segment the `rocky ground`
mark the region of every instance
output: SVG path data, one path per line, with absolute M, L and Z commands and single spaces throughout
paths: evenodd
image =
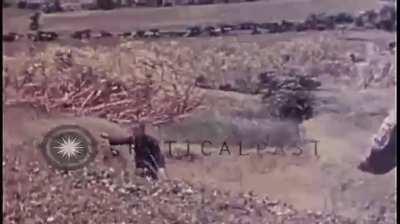
M 192 185 L 180 180 L 173 180 L 152 183 L 142 179 L 135 178 L 125 179 L 111 168 L 90 167 L 83 170 L 67 173 L 46 170 L 40 167 L 37 162 L 28 162 L 23 165 L 17 161 L 5 160 L 2 167 L 6 172 L 3 219 L 4 223 L 131 223 L 249 223 L 339 223 L 343 224 L 358 223 L 393 223 L 395 210 L 386 210 L 394 208 L 393 199 L 387 199 L 391 208 L 380 207 L 376 215 L 362 221 L 357 221 L 342 217 L 333 213 L 327 213 L 315 211 L 296 210 L 292 206 L 265 195 L 255 195 L 252 191 L 238 194 L 203 186 Z M 8 188 L 12 181 L 17 183 L 17 189 Z M 11 155 L 8 150 L 6 155 Z

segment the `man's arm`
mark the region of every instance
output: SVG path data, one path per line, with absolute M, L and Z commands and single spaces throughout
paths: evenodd
M 155 160 L 154 162 L 156 162 L 158 175 L 159 178 L 164 180 L 168 179 L 168 177 L 165 170 L 165 159 L 160 149 L 159 144 L 154 138 L 151 142 L 151 153 Z
M 122 145 L 133 144 L 132 138 L 131 136 L 127 137 L 112 137 L 105 133 L 101 134 L 101 137 L 108 140 L 110 145 Z
M 374 150 L 378 151 L 385 147 L 385 146 L 388 142 L 393 129 L 396 124 L 396 112 L 393 110 L 391 110 L 388 115 L 384 120 L 379 128 L 378 132 L 374 135 L 373 134 L 372 145 L 372 150 Z
M 153 140 L 151 144 L 151 152 L 154 157 L 156 161 L 154 162 L 157 162 L 157 166 L 160 168 L 165 168 L 165 160 L 164 156 L 161 151 L 158 142 L 155 140 Z
M 110 146 L 111 145 L 123 145 L 132 144 L 132 138 L 130 137 L 111 137 L 113 138 L 108 138 Z

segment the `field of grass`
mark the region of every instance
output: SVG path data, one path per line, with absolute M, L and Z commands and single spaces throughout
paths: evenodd
M 295 68 L 303 74 L 316 75 L 323 83 L 323 87 L 333 87 L 328 93 L 319 92 L 324 104 L 332 106 L 303 124 L 308 137 L 319 140 L 320 158 L 274 156 L 276 157 L 252 155 L 243 159 L 236 156 L 214 156 L 188 162 L 168 158 L 168 166 L 172 177 L 203 185 L 239 192 L 252 190 L 260 194 L 268 194 L 288 202 L 301 209 L 313 209 L 342 214 L 359 220 L 380 212 L 365 208 L 366 203 L 373 203 L 375 209 L 385 205 L 387 196 L 395 190 L 395 171 L 380 177 L 360 173 L 355 167 L 361 161 L 368 146 L 367 140 L 376 129 L 393 101 L 395 68 L 384 80 L 372 80 L 371 88 L 360 90 L 357 82 L 366 75 L 357 72 L 357 65 L 349 61 L 349 53 L 355 53 L 370 62 L 367 67 L 373 74 L 382 73 L 383 69 L 375 64 L 393 63 L 393 56 L 386 51 L 387 42 L 393 39 L 395 35 L 376 31 L 346 33 L 348 36 L 366 38 L 372 41 L 349 41 L 339 37 L 333 32 L 284 34 L 257 36 L 194 39 L 178 41 L 165 40 L 154 42 L 131 41 L 127 42 L 71 42 L 64 40 L 53 43 L 33 43 L 25 41 L 4 44 L 10 54 L 4 55 L 3 79 L 7 79 L 9 85 L 3 91 L 6 100 L 34 98 L 36 103 L 43 104 L 43 98 L 28 93 L 25 98 L 17 91 L 24 79 L 33 78 L 32 83 L 54 93 L 59 93 L 49 86 L 66 81 L 69 85 L 80 74 L 90 68 L 95 77 L 124 83 L 131 89 L 136 88 L 136 82 L 151 76 L 155 85 L 150 90 L 158 90 L 156 97 L 169 94 L 173 98 L 151 101 L 153 108 L 175 101 L 184 102 L 181 98 L 202 99 L 202 106 L 186 113 L 190 116 L 175 123 L 152 127 L 151 133 L 163 140 L 172 138 L 179 140 L 205 138 L 217 142 L 225 140 L 233 141 L 244 139 L 251 145 L 262 140 L 267 132 L 275 128 L 265 115 L 266 105 L 256 96 L 212 90 L 194 89 L 190 92 L 181 94 L 200 75 L 215 83 L 233 82 L 238 79 L 254 81 L 259 73 L 271 69 L 282 71 Z M 81 28 L 108 29 L 112 31 L 123 31 L 140 27 L 177 26 L 213 22 L 260 21 L 286 19 L 302 19 L 311 12 L 356 11 L 375 7 L 376 1 L 341 1 L 319 0 L 315 1 L 278 1 L 225 5 L 185 7 L 158 9 L 123 9 L 111 11 L 79 12 L 49 15 L 44 17 L 44 28 L 68 32 Z M 97 114 L 78 114 L 73 116 L 55 110 L 53 115 L 32 109 L 8 107 L 5 113 L 5 143 L 7 147 L 7 170 L 13 170 L 14 161 L 25 163 L 22 168 L 26 175 L 31 175 L 31 161 L 39 163 L 39 174 L 45 179 L 47 169 L 34 145 L 51 127 L 67 123 L 79 123 L 97 136 L 102 131 L 117 135 L 127 134 L 124 129 L 104 118 L 93 117 Z M 132 168 L 131 159 L 125 150 L 120 159 L 110 159 L 108 144 L 101 142 L 101 152 L 93 165 L 111 167 L 118 171 Z M 28 14 L 17 10 L 13 12 L 6 9 L 5 30 L 25 32 Z M 29 184 L 23 185 L 28 179 L 20 180 L 14 173 L 5 180 L 10 190 L 20 193 L 30 189 Z M 72 56 L 72 63 L 60 61 L 69 50 Z M 94 102 L 94 107 L 104 102 Z M 290 61 L 283 60 L 289 54 Z

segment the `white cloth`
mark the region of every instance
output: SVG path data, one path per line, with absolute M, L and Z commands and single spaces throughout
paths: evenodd
M 168 177 L 164 168 L 159 168 L 158 171 L 158 175 L 160 179 L 164 180 L 168 179 Z
M 372 150 L 376 150 L 378 151 L 383 149 L 389 141 L 391 134 L 391 133 L 395 126 L 397 121 L 396 120 L 396 109 L 394 109 L 389 112 L 389 115 L 385 118 L 378 131 L 373 137 L 372 142 Z

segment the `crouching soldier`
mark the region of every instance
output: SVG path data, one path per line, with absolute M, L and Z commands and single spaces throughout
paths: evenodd
M 125 137 L 111 137 L 106 133 L 102 133 L 101 137 L 108 140 L 111 146 L 116 145 L 129 145 L 130 147 L 134 146 L 135 158 L 136 174 L 143 177 L 150 177 L 153 179 L 166 179 L 167 177 L 165 170 L 165 159 L 161 151 L 157 140 L 151 136 L 147 135 L 145 131 L 145 124 L 140 124 L 139 126 L 131 128 L 131 136 Z
M 377 133 L 373 137 L 371 149 L 369 156 L 361 163 L 360 163 L 358 167 L 361 171 L 370 173 L 375 174 L 385 174 L 387 173 L 397 166 L 397 159 L 396 155 L 397 145 L 397 133 L 396 114 L 395 110 L 391 110 L 389 114 L 384 120 Z

